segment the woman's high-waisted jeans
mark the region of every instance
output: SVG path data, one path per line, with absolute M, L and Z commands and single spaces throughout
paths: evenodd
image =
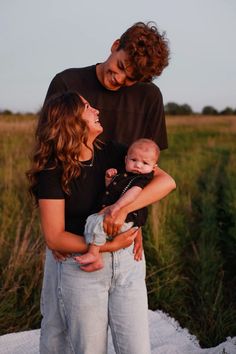
M 71 257 L 63 262 L 56 262 L 47 250 L 47 256 L 42 294 L 42 311 L 43 315 L 40 348 L 40 354 L 107 354 L 107 337 L 108 325 L 110 326 L 116 354 L 149 354 L 150 350 L 148 326 L 148 317 L 147 297 L 145 281 L 145 259 L 138 262 L 134 260 L 133 245 L 113 253 L 103 253 L 104 268 L 98 271 L 88 273 L 80 270 L 79 266 Z

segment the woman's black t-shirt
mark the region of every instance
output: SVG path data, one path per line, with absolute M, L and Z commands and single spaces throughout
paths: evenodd
M 84 165 L 78 178 L 74 179 L 70 182 L 70 195 L 66 194 L 61 187 L 61 181 L 62 171 L 60 167 L 52 169 L 46 169 L 40 172 L 38 177 L 37 196 L 38 199 L 65 199 L 65 230 L 79 235 L 83 235 L 86 218 L 91 214 L 99 211 L 99 204 L 101 196 L 105 190 L 105 171 L 109 168 L 121 169 L 124 165 L 124 160 L 127 148 L 123 145 L 112 142 L 104 144 L 101 149 L 94 147 L 94 159 L 91 167 L 91 161 L 84 162 Z

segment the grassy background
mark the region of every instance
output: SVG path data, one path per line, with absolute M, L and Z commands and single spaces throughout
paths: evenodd
M 236 335 L 236 229 L 235 225 L 236 209 L 236 163 L 235 154 L 236 116 L 205 116 L 167 117 L 169 149 L 161 153 L 160 165 L 174 177 L 177 183 L 177 190 L 163 200 L 150 208 L 149 221 L 145 228 L 145 247 L 147 263 L 147 282 L 149 297 L 149 308 L 160 309 L 168 313 L 198 337 L 202 346 L 209 347 L 217 345 L 227 337 Z M 1 266 L 0 283 L 0 334 L 36 328 L 40 327 L 39 301 L 42 276 L 44 246 L 39 226 L 37 211 L 33 211 L 26 192 L 27 184 L 24 173 L 28 166 L 28 157 L 32 143 L 35 116 L 17 116 L 0 116 L 0 206 L 0 262 Z

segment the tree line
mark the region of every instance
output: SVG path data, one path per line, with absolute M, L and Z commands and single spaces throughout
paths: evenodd
M 165 112 L 168 115 L 190 115 L 194 114 L 211 115 L 236 115 L 236 108 L 234 109 L 230 107 L 227 107 L 220 111 L 218 110 L 214 107 L 209 105 L 203 107 L 202 111 L 198 113 L 193 111 L 193 110 L 190 105 L 186 104 L 184 104 L 180 105 L 174 102 L 169 102 L 164 106 Z
M 168 102 L 164 107 L 165 113 L 168 115 L 192 115 L 196 114 L 209 115 L 236 115 L 236 108 L 233 109 L 232 107 L 227 107 L 222 110 L 218 110 L 214 107 L 210 105 L 206 106 L 204 106 L 201 112 L 194 112 L 190 105 L 185 103 L 181 105 L 174 102 Z M 0 108 L 0 115 L 10 115 L 15 114 L 15 113 L 8 109 L 2 110 Z M 17 112 L 18 115 L 25 115 L 30 114 L 28 115 L 34 114 L 30 112 L 24 113 Z

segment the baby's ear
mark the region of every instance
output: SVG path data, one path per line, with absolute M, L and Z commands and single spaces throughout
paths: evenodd
M 157 162 L 153 167 L 153 170 L 155 170 L 158 166 Z

